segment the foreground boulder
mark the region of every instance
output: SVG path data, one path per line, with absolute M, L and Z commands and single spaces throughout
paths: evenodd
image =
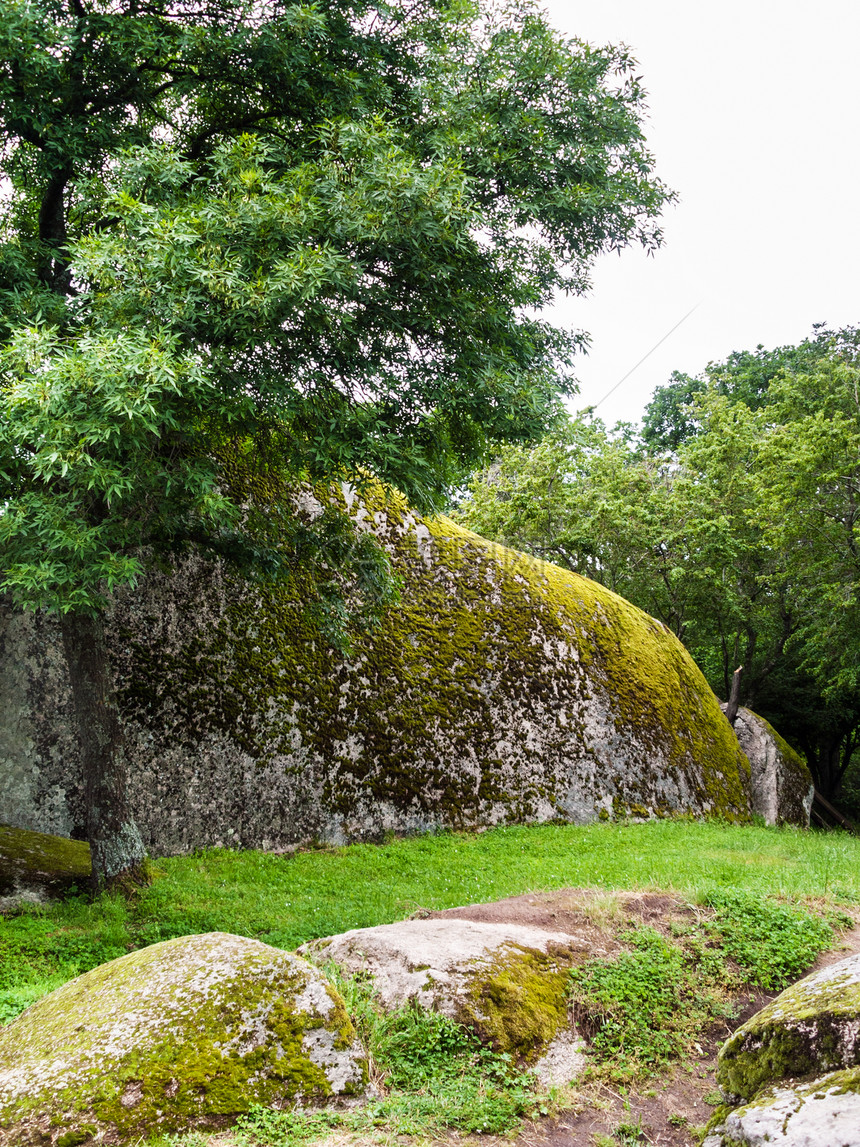
M 741 1105 L 719 1117 L 702 1147 L 860 1147 L 860 953 L 816 972 L 791 986 L 734 1033 L 720 1051 L 716 1077 L 729 1101 Z
M 813 779 L 805 762 L 766 720 L 742 706 L 738 711 L 734 727 L 735 734 L 751 765 L 751 810 L 762 817 L 767 825 L 799 824 L 808 826 L 814 794 Z
M 13 907 L 23 901 L 37 903 L 67 893 L 74 888 L 82 888 L 88 885 L 91 873 L 89 846 L 85 843 L 0 824 L 0 911 Z
M 222 1126 L 256 1103 L 277 1107 L 363 1091 L 366 1068 L 341 999 L 317 969 L 297 957 L 253 940 L 214 932 L 159 943 L 96 968 L 43 998 L 0 1032 L 0 1126 L 1 1144 L 128 1142 L 155 1130 Z
M 764 1086 L 791 1078 L 816 1075 L 860 1065 L 860 954 L 855 954 L 807 977 L 788 988 L 734 1033 L 720 1051 L 717 1078 L 725 1093 L 743 1100 L 751 1100 Z
M 705 1138 L 702 1147 L 860 1147 L 860 1068 L 848 1071 L 831 1073 L 813 1081 L 788 1087 L 767 1088 L 752 1102 L 730 1113 L 718 1130 Z
M 572 822 L 679 814 L 746 819 L 750 816 L 749 764 L 699 670 L 670 630 L 606 589 L 567 571 L 488 542 L 446 519 L 423 520 L 393 494 L 359 495 L 345 486 L 343 500 L 360 529 L 374 532 L 403 581 L 402 599 L 378 628 L 356 639 L 348 659 L 327 648 L 303 616 L 297 587 L 265 590 L 240 581 L 215 564 L 189 563 L 174 578 L 156 575 L 117 602 L 109 637 L 127 731 L 132 806 L 149 851 L 163 855 L 208 845 L 278 848 L 315 840 L 338 843 L 399 833 L 553 820 Z M 59 629 L 50 617 L 17 614 L 0 603 L 0 696 L 16 734 L 0 752 L 0 820 L 50 832 L 79 836 L 84 820 L 80 766 Z M 308 515 L 323 508 L 307 497 Z
M 394 924 L 354 930 L 304 946 L 316 959 L 332 960 L 349 973 L 370 975 L 381 1004 L 389 1010 L 411 1003 L 440 1012 L 468 1026 L 498 1050 L 533 1060 L 546 1053 L 558 1035 L 569 1035 L 567 989 L 569 968 L 594 950 L 587 942 L 569 934 L 520 925 L 437 918 L 410 920 Z

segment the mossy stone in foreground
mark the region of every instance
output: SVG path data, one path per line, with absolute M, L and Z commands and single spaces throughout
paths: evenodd
M 37 901 L 66 892 L 74 886 L 85 887 L 90 880 L 91 868 L 89 847 L 86 843 L 0 824 L 0 910 L 21 900 Z
M 128 1142 L 157 1128 L 166 1131 L 224 1125 L 255 1103 L 284 1108 L 298 1099 L 319 1101 L 336 1094 L 361 1092 L 366 1069 L 341 998 L 317 969 L 295 956 L 255 941 L 218 932 L 166 941 L 105 964 L 68 983 L 33 1005 L 0 1033 L 0 1128 L 0 1143 L 7 1145 L 77 1142 Z
M 763 1087 L 783 1080 L 860 1066 L 860 954 L 856 954 L 805 978 L 787 989 L 733 1034 L 720 1051 L 717 1080 L 726 1092 L 747 1101 L 752 1100 Z
M 448 918 L 408 920 L 393 924 L 354 930 L 312 942 L 299 950 L 311 951 L 316 959 L 333 961 L 348 973 L 372 977 L 378 1000 L 389 1011 L 409 1004 L 440 1012 L 471 1028 L 485 1044 L 530 1063 L 549 1050 L 558 1035 L 569 1035 L 567 987 L 570 967 L 583 958 L 591 945 L 580 936 L 512 923 L 495 923 Z
M 784 1087 L 768 1088 L 752 1102 L 729 1113 L 704 1139 L 703 1147 L 829 1147 L 860 1147 L 860 1067 L 831 1073 L 813 1081 Z

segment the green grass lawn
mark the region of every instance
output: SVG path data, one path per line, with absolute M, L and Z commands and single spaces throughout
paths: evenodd
M 154 883 L 129 904 L 114 896 L 91 901 L 84 896 L 43 908 L 27 908 L 0 920 L 0 1020 L 11 1018 L 20 1008 L 69 977 L 136 947 L 188 933 L 221 930 L 254 937 L 289 950 L 312 938 L 401 919 L 419 908 L 437 909 L 570 885 L 612 889 L 668 889 L 699 903 L 714 889 L 737 889 L 794 900 L 824 897 L 846 904 L 860 904 L 860 840 L 841 834 L 669 820 L 635 824 L 554 825 L 502 828 L 478 834 L 449 834 L 283 855 L 220 850 L 156 861 Z
M 255 852 L 209 851 L 197 856 L 166 859 L 157 863 L 158 879 L 142 896 L 133 913 L 135 936 L 141 943 L 199 931 L 224 930 L 248 935 L 290 949 L 312 938 L 401 919 L 419 908 L 436 909 L 492 900 L 531 891 L 586 885 L 611 889 L 667 889 L 698 902 L 713 888 L 736 888 L 793 899 L 824 896 L 860 903 L 860 840 L 846 835 L 668 820 L 636 824 L 554 825 L 497 829 L 480 834 L 450 834 L 278 856 Z
M 860 905 L 860 840 L 841 834 L 676 820 L 643 823 L 502 828 L 479 834 L 450 834 L 281 855 L 221 850 L 153 861 L 153 883 L 132 898 L 74 896 L 46 907 L 26 906 L 0 920 L 0 1023 L 10 1020 L 31 1002 L 69 978 L 139 946 L 188 933 L 219 930 L 255 937 L 289 950 L 317 936 L 398 920 L 420 908 L 435 909 L 572 886 L 623 890 L 662 889 L 709 907 L 676 942 L 641 927 L 628 935 L 626 952 L 613 961 L 589 961 L 572 978 L 572 999 L 593 1034 L 594 1064 L 626 1083 L 684 1050 L 698 1030 L 726 1006 L 728 987 L 739 982 L 727 956 L 751 983 L 777 987 L 806 969 L 819 950 L 834 941 L 831 925 L 845 925 L 835 909 Z M 466 1131 L 505 1130 L 525 1115 L 547 1111 L 548 1098 L 506 1058 L 476 1044 L 473 1037 L 437 1015 L 406 1011 L 388 1018 L 379 1013 L 361 982 L 341 984 L 362 1038 L 387 1080 L 387 1093 L 354 1112 L 281 1113 L 255 1110 L 241 1120 L 235 1142 L 246 1147 L 297 1147 L 333 1129 L 364 1135 L 381 1126 L 390 1134 L 442 1135 L 450 1127 Z M 201 1147 L 206 1137 L 153 1139 L 162 1147 Z M 662 1026 L 652 1021 L 661 1000 L 668 1017 Z M 814 901 L 813 915 L 790 906 Z M 626 1013 L 618 1000 L 633 1001 Z

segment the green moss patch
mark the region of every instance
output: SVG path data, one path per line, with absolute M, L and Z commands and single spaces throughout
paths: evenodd
M 23 894 L 31 899 L 60 895 L 77 886 L 83 888 L 89 881 L 91 870 L 89 847 L 86 843 L 0 824 L 0 899 Z
M 15 1128 L 18 1143 L 36 1142 L 46 1127 L 62 1127 L 64 1134 L 79 1134 L 94 1125 L 101 1135 L 129 1138 L 156 1128 L 168 1130 L 222 1125 L 257 1103 L 284 1107 L 299 1098 L 319 1101 L 336 1092 L 361 1091 L 365 1074 L 360 1054 L 352 1048 L 355 1034 L 340 997 L 315 969 L 295 957 L 254 941 L 219 934 L 167 941 L 98 967 L 47 996 L 0 1032 L 0 1122 Z
M 510 944 L 502 950 L 489 965 L 483 962 L 476 966 L 467 997 L 461 1003 L 461 1019 L 497 1052 L 509 1053 L 527 1062 L 546 1049 L 568 1018 L 567 983 L 571 960 L 561 956 Z
M 810 976 L 791 986 L 731 1036 L 720 1052 L 717 1079 L 726 1092 L 750 1101 L 765 1084 L 860 1065 L 860 956 L 853 956 Z

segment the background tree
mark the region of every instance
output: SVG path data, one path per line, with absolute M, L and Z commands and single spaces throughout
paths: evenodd
M 672 453 L 701 430 L 696 414 L 696 402 L 707 393 L 720 394 L 732 403 L 741 403 L 752 411 L 769 404 L 771 383 L 785 374 L 808 375 L 814 372 L 818 365 L 836 356 L 847 362 L 856 361 L 860 334 L 854 327 L 832 332 L 823 324 L 814 324 L 812 335 L 796 346 L 783 346 L 769 350 L 760 345 L 753 351 L 732 352 L 723 363 L 710 363 L 699 377 L 673 371 L 668 383 L 656 390 L 643 415 L 642 438 L 652 452 L 667 451 Z
M 116 587 L 134 584 L 152 561 L 173 561 L 191 549 L 219 555 L 255 577 L 300 576 L 320 616 L 341 632 L 346 584 L 374 608 L 391 590 L 383 556 L 359 542 L 333 506 L 318 521 L 302 518 L 288 494 L 303 484 L 376 477 L 399 486 L 418 506 L 433 507 L 449 483 L 484 456 L 489 442 L 526 440 L 544 430 L 569 384 L 565 368 L 578 340 L 554 330 L 538 316 L 557 290 L 582 291 L 595 254 L 636 241 L 650 248 L 660 240 L 653 220 L 667 198 L 642 142 L 643 91 L 627 53 L 561 40 L 529 1 L 504 6 L 445 0 L 320 0 L 312 4 L 248 0 L 0 0 L 0 120 L 3 126 L 2 176 L 8 180 L 0 236 L 2 354 L 0 452 L 2 584 L 21 606 L 59 611 L 82 741 L 94 875 L 99 884 L 138 874 L 144 851 L 126 799 L 122 736 L 105 651 L 104 616 Z

